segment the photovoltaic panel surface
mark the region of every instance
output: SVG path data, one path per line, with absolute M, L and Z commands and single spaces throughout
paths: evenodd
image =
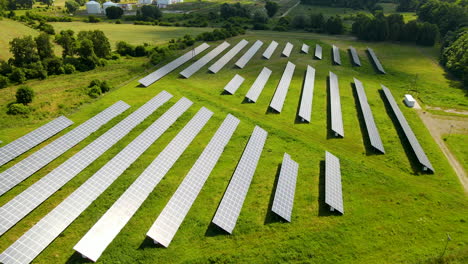
M 282 52 L 282 55 L 286 57 L 289 57 L 293 48 L 293 43 L 292 45 L 289 41 L 285 46 Z
M 306 54 L 307 54 L 309 50 L 309 46 L 305 44 L 302 44 L 301 51 L 302 52 Z
M 368 135 L 370 139 L 371 144 L 374 148 L 382 153 L 385 153 L 384 147 L 380 137 L 380 135 L 374 120 L 372 112 L 368 103 L 366 94 L 362 83 L 358 79 L 354 78 L 354 82 L 357 93 L 360 106 L 363 115 L 367 130 Z
M 182 154 L 195 137 L 206 124 L 213 114 L 209 109 L 202 108 L 166 147 L 135 181 L 120 197 L 112 206 L 73 248 L 75 250 L 90 259 L 96 262 L 105 249 L 118 234 L 127 223 L 165 175 Z
M 264 67 L 251 87 L 248 92 L 246 96 L 247 99 L 253 102 L 256 102 L 263 89 L 269 78 L 272 72 L 271 70 L 265 67 Z
M 315 75 L 315 69 L 312 67 L 308 65 L 304 83 L 301 101 L 299 113 L 299 117 L 303 119 L 305 121 L 310 122 L 311 119 L 312 105 L 314 87 Z
M 17 139 L 6 145 L 0 148 L 0 167 L 29 150 L 51 137 L 58 133 L 69 126 L 74 122 L 63 116 L 61 116 Z
M 341 65 L 341 59 L 339 49 L 337 46 L 333 45 L 332 47 L 333 57 L 333 62 L 338 65 Z
M 352 58 L 354 65 L 359 66 L 361 66 L 361 63 L 357 52 L 355 48 L 351 46 L 350 45 L 349 49 L 351 53 Z
M 326 151 L 325 164 L 325 203 L 335 210 L 339 211 L 342 214 L 344 214 L 344 210 L 342 193 L 341 172 L 340 166 L 340 162 L 338 158 L 332 154 Z
M 233 94 L 234 94 L 244 81 L 245 79 L 239 75 L 237 73 L 231 80 L 224 88 L 224 90 L 232 95 Z
M 331 128 L 334 133 L 338 136 L 344 137 L 344 133 L 341 108 L 340 97 L 339 91 L 338 78 L 333 72 L 329 72 L 330 95 L 331 122 Z
M 229 61 L 233 59 L 233 57 L 237 55 L 248 43 L 249 42 L 243 39 L 224 55 L 213 64 L 209 67 L 209 71 L 213 73 L 216 73 L 220 71 Z
M 4 233 L 48 198 L 84 169 L 126 135 L 146 118 L 162 105 L 170 99 L 172 95 L 165 91 L 163 91 L 102 135 L 52 171 L 29 187 L 0 208 L 0 236 Z
M 210 45 L 204 43 L 174 60 L 162 67 L 150 74 L 139 80 L 139 83 L 146 87 L 157 81 L 165 76 L 200 53 L 207 49 Z
M 322 58 L 322 47 L 318 44 L 316 44 L 315 52 L 314 57 L 321 60 Z
M 259 40 L 257 40 L 251 47 L 235 64 L 236 66 L 240 68 L 244 68 L 245 66 L 251 59 L 255 54 L 261 47 L 263 44 L 263 42 Z
M 219 45 L 214 49 L 185 69 L 181 72 L 180 73 L 183 77 L 188 78 L 192 76 L 194 74 L 213 59 L 221 53 L 231 45 L 227 42 L 223 42 L 223 43 Z
M 205 183 L 212 170 L 216 164 L 237 127 L 240 121 L 235 117 L 229 114 L 219 128 L 205 149 L 191 169 L 159 216 L 148 231 L 147 236 L 165 247 L 168 247 L 191 207 Z
M 278 112 L 281 112 L 289 87 L 295 69 L 295 65 L 293 63 L 289 62 L 288 62 L 281 79 L 276 90 L 270 105 L 271 108 Z
M 268 47 L 264 52 L 262 56 L 266 59 L 270 59 L 273 53 L 276 49 L 278 47 L 278 43 L 276 41 L 272 41 Z
M 416 137 L 403 114 L 397 104 L 392 94 L 388 88 L 383 85 L 381 85 L 384 92 L 385 96 L 391 107 L 393 112 L 397 118 L 398 122 L 403 130 L 405 135 L 409 142 L 419 162 L 423 166 L 423 170 L 429 170 L 429 172 L 434 173 L 435 171 Z
M 129 108 L 130 106 L 123 102 L 119 101 L 95 116 L 49 144 L 6 170 L 0 174 L 0 195 L 2 195 L 9 190 L 61 155 L 68 150 L 83 140 L 98 129 L 103 125 Z
M 284 155 L 279 177 L 276 189 L 273 203 L 272 207 L 272 211 L 283 218 L 289 222 L 291 222 L 291 217 L 293 208 L 295 191 L 296 185 L 296 181 L 299 167 L 298 163 L 291 159 L 289 154 L 285 153 Z
M 96 199 L 148 148 L 191 106 L 192 102 L 186 98 L 182 98 L 156 121 L 151 125 L 90 178 L 42 219 L 15 242 L 0 255 L 0 262 L 5 263 L 29 263 L 56 238 Z
M 268 133 L 260 127 L 256 126 L 250 138 L 228 186 L 220 204 L 212 221 L 215 224 L 227 232 L 231 234 L 235 226 L 253 177 L 268 134 Z
M 367 48 L 368 52 L 370 55 L 372 59 L 374 64 L 379 72 L 383 74 L 385 74 L 386 73 L 381 63 L 377 57 L 375 53 L 372 48 Z

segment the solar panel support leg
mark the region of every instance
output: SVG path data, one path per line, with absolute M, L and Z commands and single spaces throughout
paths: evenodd
M 330 207 L 330 211 L 334 212 L 332 211 L 336 210 L 332 207 Z
M 427 171 L 428 168 L 425 166 L 423 166 L 422 170 L 425 171 Z
M 339 135 L 339 134 L 335 132 L 335 137 L 338 137 Z
M 304 122 L 305 121 L 304 118 L 301 118 L 301 122 Z
M 158 241 L 154 240 L 153 239 L 153 243 L 156 245 L 160 244 L 159 243 Z

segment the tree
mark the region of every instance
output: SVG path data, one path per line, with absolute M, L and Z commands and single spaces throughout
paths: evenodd
M 42 0 L 43 3 L 50 7 L 53 3 L 55 1 L 53 0 Z
M 389 28 L 389 33 L 388 38 L 391 40 L 396 41 L 401 39 L 403 33 L 403 29 L 404 25 L 405 25 L 403 16 L 400 14 L 392 14 L 386 17 Z
M 8 78 L 4 76 L 1 76 L 0 74 L 0 89 L 3 88 L 5 88 L 8 84 Z
M 43 60 L 43 63 L 47 71 L 48 75 L 59 75 L 64 73 L 65 71 L 63 67 L 63 62 L 61 58 L 55 57 L 50 57 Z
M 68 13 L 73 14 L 79 9 L 80 5 L 78 3 L 73 0 L 70 0 L 65 2 L 65 9 L 66 9 Z
M 17 67 L 13 68 L 11 74 L 9 75 L 9 79 L 14 82 L 20 83 L 24 83 L 26 80 L 26 76 L 24 72 L 21 68 L 15 68 Z
M 134 47 L 126 42 L 122 41 L 118 41 L 116 44 L 116 52 L 122 56 L 131 55 L 129 56 L 134 56 Z
M 322 13 L 317 13 L 319 14 L 311 14 L 310 17 L 310 27 L 315 29 L 319 29 L 323 28 L 325 21 L 324 17 Z
M 38 61 L 39 59 L 36 43 L 31 36 L 26 36 L 22 38 L 14 38 L 10 43 L 10 51 L 13 55 L 13 65 L 18 67 L 22 67 L 32 63 Z
M 262 10 L 256 10 L 253 16 L 253 22 L 256 23 L 260 24 L 264 24 L 268 22 L 268 17 L 266 13 Z
M 439 31 L 437 26 L 433 24 L 426 22 L 425 22 L 420 25 L 418 32 L 418 37 L 416 43 L 422 45 L 429 46 L 433 46 L 435 43 L 439 35 Z
M 36 46 L 37 46 L 38 54 L 41 60 L 43 60 L 46 58 L 54 57 L 53 56 L 53 49 L 52 44 L 51 44 L 49 35 L 46 33 L 41 33 L 40 35 L 35 38 Z
M 337 14 L 337 16 L 330 17 L 325 24 L 325 31 L 326 31 L 330 34 L 339 34 L 343 32 L 344 28 L 343 23 L 341 18 Z
M 248 18 L 250 17 L 250 13 L 246 6 L 239 3 L 234 4 L 230 5 L 230 4 L 225 3 L 221 5 L 220 10 L 221 18 L 227 19 L 233 17 L 243 17 Z
M 160 9 L 156 6 L 150 5 L 143 5 L 140 10 L 142 18 L 145 20 L 158 19 L 162 17 L 162 13 Z
M 267 1 L 265 5 L 265 9 L 267 10 L 267 13 L 269 17 L 273 17 L 277 12 L 279 8 L 279 7 L 278 3 L 270 1 Z
M 103 31 L 99 30 L 96 30 L 92 31 L 80 31 L 78 35 L 78 39 L 82 40 L 83 39 L 88 39 L 92 41 L 94 51 L 97 57 L 102 58 L 106 58 L 110 56 L 111 51 L 111 47 L 110 43 L 108 39 L 105 35 Z
M 400 12 L 408 12 L 415 11 L 418 5 L 419 5 L 419 1 L 415 0 L 398 0 L 399 4 L 397 8 L 397 11 Z
M 448 46 L 443 50 L 441 58 L 441 63 L 452 73 L 457 77 L 462 79 L 466 87 L 468 84 L 468 52 L 467 54 L 468 46 L 468 31 L 465 30 L 459 33 L 455 36 L 455 40 Z
M 16 99 L 17 103 L 20 103 L 26 105 L 32 102 L 35 95 L 33 89 L 28 86 L 21 86 L 17 91 L 15 97 L 16 95 Z
M 99 59 L 96 55 L 94 51 L 94 49 L 93 42 L 89 39 L 85 38 L 85 39 L 80 40 L 79 46 L 77 50 L 77 54 L 80 56 L 80 60 L 82 64 L 81 66 L 84 67 L 80 70 L 89 70 L 93 69 L 97 66 L 99 65 Z
M 292 20 L 291 25 L 292 23 L 292 27 L 299 29 L 301 29 L 308 28 L 310 24 L 307 16 L 303 15 L 296 15 Z
M 58 44 L 62 46 L 63 50 L 62 53 L 62 57 L 64 58 L 68 56 L 73 56 L 75 52 L 77 44 L 76 40 L 74 36 L 74 32 L 71 30 L 67 30 L 65 31 L 61 31 L 59 35 L 56 36 L 56 40 L 55 40 Z
M 118 19 L 122 17 L 123 13 L 124 13 L 122 8 L 115 6 L 111 6 L 107 8 L 105 10 L 107 18 L 112 19 Z

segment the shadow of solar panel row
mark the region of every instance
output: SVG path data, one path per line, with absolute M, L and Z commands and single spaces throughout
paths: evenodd
M 172 97 L 168 92 L 163 91 L 109 130 L 45 176 L 22 192 L 0 208 L 0 236 L 4 233 L 58 190 L 115 144 L 157 109 Z
M 271 108 L 278 112 L 282 111 L 283 106 L 289 87 L 295 69 L 295 65 L 292 63 L 288 61 L 288 62 L 276 90 L 270 105 Z
M 308 54 L 309 48 L 309 46 L 304 43 L 303 43 L 301 48 L 301 52 L 307 54 Z
M 119 233 L 158 184 L 209 120 L 214 113 L 203 107 L 153 161 L 144 171 L 119 198 L 112 206 L 86 234 L 81 239 L 74 247 L 75 250 L 90 259 L 96 262 L 105 249 Z
M 240 58 L 238 60 L 235 64 L 238 68 L 244 68 L 245 66 L 251 59 L 255 54 L 261 47 L 263 44 L 263 42 L 259 40 L 257 40 L 245 54 Z
M 190 77 L 198 71 L 204 66 L 230 46 L 231 45 L 227 42 L 223 42 L 223 43 L 219 45 L 201 58 L 179 73 L 183 76 L 183 77 L 188 78 Z
M 139 80 L 139 83 L 146 87 L 157 81 L 165 76 L 180 66 L 199 54 L 205 50 L 210 46 L 206 43 L 202 43 L 202 44 L 184 54 L 178 58 L 174 60 L 145 77 Z
M 244 81 L 245 79 L 239 75 L 237 73 L 231 80 L 224 88 L 224 92 L 225 91 L 231 94 L 231 95 L 234 94 Z
M 316 59 L 320 59 L 321 61 L 322 57 L 322 47 L 318 44 L 316 44 L 316 46 L 314 56 Z
M 213 64 L 209 67 L 209 71 L 213 73 L 217 73 L 218 72 L 245 47 L 248 43 L 249 42 L 243 39 L 238 43 L 230 50 Z
M 341 65 L 341 61 L 340 52 L 338 47 L 334 45 L 332 45 L 333 60 L 334 64 Z
M 289 41 L 285 46 L 282 52 L 282 55 L 286 57 L 289 57 L 293 48 L 293 43 L 292 45 Z
M 262 55 L 265 59 L 270 59 L 273 53 L 276 49 L 278 47 L 278 43 L 277 42 L 273 40 L 268 47 L 264 52 Z
M 148 231 L 147 236 L 165 247 L 168 247 L 191 207 L 205 183 L 211 172 L 215 166 L 237 127 L 240 122 L 237 118 L 229 114 L 221 125 L 204 150 L 179 186 L 161 213 Z
M 92 133 L 99 129 L 103 125 L 129 108 L 130 106 L 123 102 L 119 101 L 95 116 L 49 144 L 11 167 L 0 174 L 0 195 L 2 195 L 9 190 L 55 159 L 80 142 L 86 138 Z
M 61 116 L 19 138 L 4 146 L 0 148 L 0 166 L 1 166 L 7 163 L 36 146 L 51 137 L 58 133 L 69 126 L 74 122 L 63 116 Z
M 386 98 L 390 105 L 405 135 L 409 142 L 411 147 L 415 154 L 419 162 L 422 166 L 422 171 L 429 171 L 430 173 L 434 173 L 434 169 L 431 164 L 420 144 L 415 135 L 397 104 L 392 94 L 388 88 L 383 85 L 381 85 Z
M 344 131 L 343 126 L 342 115 L 339 90 L 338 77 L 333 72 L 329 72 L 330 96 L 331 128 L 335 135 L 335 136 L 339 136 L 344 137 Z
M 386 153 L 385 152 L 382 141 L 375 123 L 372 112 L 368 103 L 366 94 L 362 83 L 358 79 L 354 78 L 354 82 L 360 106 L 364 119 L 370 141 L 373 148 L 382 153 Z
M 372 49 L 368 47 L 367 50 L 371 57 L 373 62 L 377 69 L 380 73 L 384 74 L 386 73 L 381 63 L 377 57 L 375 53 Z
M 312 106 L 313 96 L 315 77 L 315 69 L 312 67 L 308 65 L 307 68 L 304 84 L 303 88 L 301 101 L 299 113 L 299 117 L 303 120 L 300 121 L 303 121 L 310 122 L 311 118 Z
M 157 120 L 147 128 L 129 144 L 101 168 L 84 183 L 22 236 L 0 255 L 0 262 L 5 263 L 29 263 L 56 238 L 96 199 L 144 152 L 186 111 L 191 106 L 192 102 L 186 98 L 182 98 Z
M 330 206 L 330 210 L 332 211 L 336 210 L 342 214 L 344 214 L 341 177 L 340 161 L 337 157 L 327 151 L 326 150 L 325 161 L 325 203 Z
M 263 89 L 269 78 L 272 72 L 271 70 L 265 67 L 264 67 L 249 90 L 246 95 L 246 98 L 251 102 L 256 102 Z
M 361 63 L 357 52 L 355 48 L 351 46 L 350 45 L 349 50 L 351 54 L 352 60 L 354 65 L 359 66 L 361 66 Z
M 291 159 L 289 154 L 285 153 L 282 161 L 280 173 L 276 189 L 273 203 L 272 207 L 272 211 L 281 217 L 291 223 L 291 217 L 293 208 L 296 185 L 296 181 L 299 167 L 298 163 Z
M 267 137 L 268 133 L 260 127 L 256 126 L 250 138 L 239 162 L 228 186 L 220 204 L 212 221 L 216 225 L 231 234 L 235 226 L 253 177 Z

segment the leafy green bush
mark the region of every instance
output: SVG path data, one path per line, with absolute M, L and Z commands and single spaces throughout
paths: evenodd
M 35 95 L 33 89 L 28 86 L 21 86 L 17 91 L 15 97 L 16 95 L 16 102 L 19 103 L 26 105 L 32 102 L 33 99 Z
M 75 67 L 71 64 L 65 64 L 63 68 L 64 68 L 64 72 L 67 74 L 71 74 L 75 72 L 76 71 Z
M 8 84 L 8 78 L 4 76 L 0 76 L 0 89 L 3 88 L 5 88 Z
M 101 92 L 104 93 L 109 92 L 111 88 L 109 84 L 105 81 L 103 81 L 100 86 Z
M 20 103 L 15 103 L 8 105 L 8 107 L 7 114 L 12 115 L 27 115 L 31 112 L 31 108 L 27 106 Z
M 88 89 L 88 95 L 92 98 L 96 98 L 100 96 L 101 94 L 101 88 L 98 86 L 96 85 Z
M 20 83 L 24 83 L 26 80 L 26 76 L 24 71 L 20 68 L 14 68 L 13 67 L 12 72 L 9 76 L 9 79 L 14 82 Z

